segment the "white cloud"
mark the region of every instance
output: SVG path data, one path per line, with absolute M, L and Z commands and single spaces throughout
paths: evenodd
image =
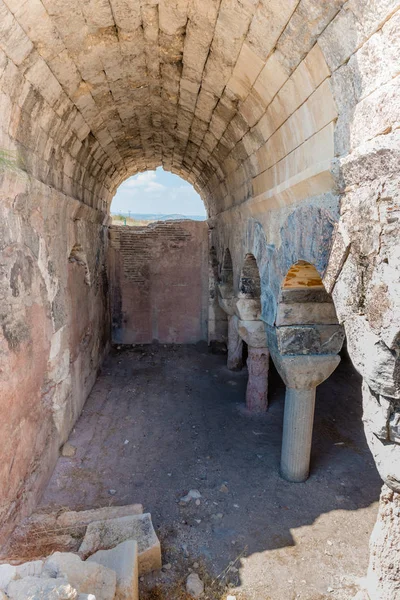
M 192 186 L 178 177 L 159 168 L 155 171 L 146 171 L 128 179 L 120 186 L 113 200 L 111 208 L 111 212 L 124 212 L 162 214 L 174 214 L 197 215 L 205 213 L 204 205 Z
M 121 188 L 129 189 L 136 188 L 142 188 L 155 181 L 156 177 L 156 171 L 145 171 L 147 172 L 140 173 L 136 176 L 130 178 L 124 182 L 121 186 Z
M 145 189 L 146 192 L 150 192 L 157 191 L 165 190 L 166 188 L 165 186 L 159 183 L 154 181 L 150 181 L 147 185 Z

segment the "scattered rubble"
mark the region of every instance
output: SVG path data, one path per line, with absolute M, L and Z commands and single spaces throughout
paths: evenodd
M 17 565 L 9 564 L 0 564 L 0 600 L 138 600 L 139 596 L 138 584 L 139 574 L 161 569 L 161 553 L 160 544 L 153 527 L 150 514 L 142 514 L 142 506 L 137 504 L 127 506 L 103 508 L 78 512 L 68 511 L 59 514 L 35 515 L 31 518 L 33 523 L 64 527 L 73 531 L 83 529 L 81 549 L 80 553 L 56 551 L 47 557 Z M 61 547 L 65 536 L 61 535 Z

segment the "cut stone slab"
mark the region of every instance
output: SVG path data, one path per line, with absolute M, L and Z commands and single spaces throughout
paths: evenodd
M 97 563 L 84 562 L 78 555 L 71 553 L 56 552 L 45 561 L 44 572 L 49 574 L 49 576 L 65 578 L 79 593 L 93 594 L 97 600 L 113 600 L 115 595 L 116 587 L 116 573 L 112 570 Z
M 78 591 L 64 578 L 51 578 L 25 577 L 27 578 L 17 580 L 11 582 L 7 589 L 7 595 L 10 600 L 34 600 L 38 599 L 43 600 L 78 600 Z M 110 595 L 107 600 L 113 600 Z
M 161 549 L 159 541 L 153 527 L 150 514 L 146 513 L 142 515 L 129 516 L 91 523 L 88 527 L 83 541 L 79 549 L 80 556 L 85 559 L 96 552 L 101 549 L 110 549 L 127 540 L 136 540 L 138 545 L 139 574 L 143 574 L 156 570 L 160 570 L 162 565 L 161 558 Z
M 69 527 L 87 525 L 95 521 L 99 521 L 134 515 L 138 515 L 143 513 L 143 506 L 140 504 L 132 504 L 130 505 L 105 507 L 83 511 L 71 511 L 63 512 L 57 519 L 57 525 L 61 527 Z
M 136 541 L 132 540 L 128 540 L 119 544 L 115 548 L 108 550 L 99 550 L 88 558 L 86 562 L 94 562 L 104 566 L 116 572 L 117 580 L 115 600 L 139 600 L 138 577 L 139 577 L 138 566 L 138 545 Z

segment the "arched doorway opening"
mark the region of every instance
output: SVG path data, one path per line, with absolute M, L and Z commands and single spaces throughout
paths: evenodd
M 112 325 L 113 341 L 120 344 L 146 344 L 155 341 L 162 343 L 194 343 L 207 340 L 208 302 L 208 229 L 204 204 L 200 197 L 190 184 L 173 174 L 160 168 L 152 171 L 146 171 L 128 179 L 121 185 L 114 198 L 111 207 L 112 224 L 109 229 L 110 248 L 109 252 Z
M 249 253 L 245 257 L 241 273 L 239 292 L 236 304 L 237 324 L 238 331 L 245 348 L 243 355 L 246 361 L 248 372 L 248 380 L 246 392 L 246 408 L 252 412 L 259 413 L 266 412 L 268 405 L 268 385 L 269 353 L 267 345 L 265 326 L 261 318 L 261 280 L 257 262 L 253 254 Z

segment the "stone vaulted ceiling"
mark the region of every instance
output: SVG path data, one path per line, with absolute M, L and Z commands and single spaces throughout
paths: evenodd
M 212 196 L 219 197 L 223 209 L 224 180 L 228 172 L 233 172 L 231 190 L 241 190 L 235 202 L 249 196 L 248 181 L 274 165 L 264 146 L 272 139 L 271 150 L 279 159 L 307 139 L 307 134 L 290 146 L 284 138 L 285 151 L 282 156 L 272 136 L 330 74 L 320 48 L 315 42 L 341 8 L 343 1 L 299 0 L 74 0 L 0 0 L 0 84 L 13 103 L 5 105 L 9 147 L 18 150 L 29 170 L 39 179 L 98 208 L 105 209 L 117 187 L 125 178 L 137 172 L 163 165 L 193 183 L 210 206 Z M 337 115 L 328 106 L 329 118 L 313 127 L 317 132 Z M 323 92 L 315 103 L 326 103 Z M 274 106 L 273 101 L 280 90 L 284 90 Z M 256 155 L 261 147 L 264 156 Z

